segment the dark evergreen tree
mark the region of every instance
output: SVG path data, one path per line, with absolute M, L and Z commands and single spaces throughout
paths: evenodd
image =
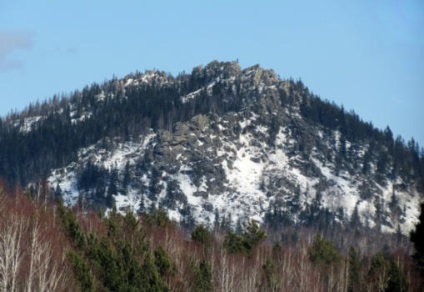
M 217 231 L 220 229 L 220 217 L 218 209 L 215 208 L 214 215 L 214 230 Z
M 160 292 L 166 291 L 170 290 L 166 287 L 161 278 L 158 270 L 154 262 L 150 253 L 146 253 L 142 267 L 141 267 L 143 283 L 141 287 L 137 288 L 142 290 L 143 291 L 150 292 Z
M 160 246 L 154 251 L 155 264 L 157 268 L 159 273 L 162 277 L 168 275 L 172 275 L 175 271 L 175 266 L 172 262 L 169 256 L 163 248 L 164 247 Z
M 202 260 L 199 264 L 200 265 L 194 267 L 194 274 L 193 291 L 197 291 L 202 292 L 211 291 L 213 290 L 212 279 L 212 270 L 210 266 L 206 261 Z
M 266 239 L 266 233 L 258 224 L 255 220 L 250 220 L 247 225 L 244 232 L 240 236 L 232 232 L 228 232 L 225 238 L 224 242 L 224 246 L 229 253 L 249 253 L 261 242 Z
M 336 263 L 340 262 L 341 256 L 330 241 L 324 239 L 322 235 L 318 234 L 315 238 L 311 247 L 309 251 L 309 256 L 311 261 L 315 263 L 324 265 L 325 266 L 329 266 Z
M 109 178 L 109 182 L 106 197 L 106 206 L 111 209 L 115 202 L 114 196 L 118 195 L 118 189 L 119 185 L 118 176 L 118 172 L 115 168 L 111 170 Z
M 79 284 L 79 288 L 83 291 L 95 291 L 95 289 L 94 280 L 90 270 L 85 262 L 79 254 L 72 250 L 68 250 L 67 257 L 73 270 L 75 277 Z
M 416 262 L 418 266 L 423 279 L 424 281 L 424 204 L 421 204 L 421 212 L 419 218 L 419 222 L 416 226 L 415 230 L 411 232 L 410 238 L 413 244 L 415 249 L 415 253 L 413 257 Z
M 128 186 L 130 185 L 131 180 L 131 176 L 130 165 L 128 161 L 125 166 L 124 171 L 122 183 L 122 193 L 125 195 L 127 195 L 128 190 Z
M 374 255 L 371 261 L 371 265 L 367 276 L 367 280 L 373 291 L 383 291 L 386 289 L 388 280 L 388 264 L 384 256 L 381 252 L 378 252 L 378 253 Z
M 243 237 L 246 245 L 248 249 L 252 249 L 255 246 L 261 242 L 266 239 L 266 233 L 259 225 L 255 220 L 250 220 L 247 225 L 243 234 Z
M 351 292 L 357 291 L 361 291 L 361 287 L 360 268 L 360 262 L 359 257 L 355 249 L 356 248 L 351 247 L 349 250 L 348 263 L 348 291 Z
M 389 206 L 392 211 L 394 211 L 397 206 L 398 208 L 398 199 L 396 195 L 395 189 L 393 187 L 391 198 L 389 204 Z
M 192 213 L 191 209 L 189 205 L 185 205 L 181 211 L 180 209 L 181 216 L 182 214 L 182 219 L 180 223 L 181 223 L 183 227 L 189 230 L 192 230 L 195 226 L 195 220 Z
M 224 242 L 224 246 L 229 253 L 244 253 L 248 252 L 247 248 L 242 237 L 232 232 L 228 232 L 225 238 Z
M 408 286 L 406 278 L 395 261 L 391 261 L 390 264 L 388 275 L 388 280 L 387 287 L 384 292 L 404 292 L 408 291 Z
M 381 201 L 380 197 L 376 197 L 375 202 L 374 200 L 375 213 L 375 217 L 376 227 L 380 232 L 381 230 L 381 226 L 382 226 L 384 210 L 383 209 L 383 205 Z
M 54 194 L 54 195 L 56 199 L 62 198 L 62 191 L 59 184 L 58 183 L 55 189 Z
M 262 284 L 260 288 L 264 290 L 262 291 L 280 291 L 280 290 L 277 273 L 276 272 L 276 267 L 274 263 L 271 259 L 267 258 L 265 262 L 262 266 L 263 271 L 264 275 L 264 279 Z
M 152 170 L 149 187 L 149 198 L 153 199 L 154 200 L 161 191 L 162 190 L 161 179 L 161 173 L 157 168 L 153 167 Z
M 359 202 L 357 202 L 353 211 L 350 221 L 350 225 L 353 229 L 357 231 L 361 225 L 360 217 L 359 215 L 358 206 Z
M 191 237 L 193 241 L 198 242 L 198 243 L 203 245 L 207 245 L 211 244 L 212 240 L 212 236 L 208 229 L 203 225 L 198 225 L 195 229 L 191 234 Z

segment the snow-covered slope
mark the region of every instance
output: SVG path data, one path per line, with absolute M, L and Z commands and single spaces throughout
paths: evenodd
M 394 233 L 399 226 L 405 234 L 413 228 L 419 214 L 420 194 L 413 190 L 395 190 L 404 182 L 399 178 L 395 181 L 388 181 L 383 185 L 375 183 L 375 195 L 365 198 L 361 194 L 361 186 L 370 180 L 368 176 L 343 170 L 336 174 L 335 164 L 324 160 L 316 148 L 311 149 L 310 155 L 307 159 L 293 152 L 296 138 L 289 127 L 279 127 L 273 147 L 269 145 L 269 129 L 260 123 L 258 114 L 243 115 L 232 113 L 223 117 L 199 115 L 186 123 L 177 124 L 173 132 L 163 131 L 149 133 L 133 141 L 111 141 L 105 145 L 97 144 L 81 150 L 77 161 L 62 169 L 54 170 L 49 180 L 53 187 L 59 186 L 63 193 L 65 202 L 70 205 L 75 204 L 79 196 L 91 201 L 94 191 L 79 190 L 77 182 L 89 161 L 109 173 L 115 171 L 119 174 L 117 192 L 113 195 L 118 209 L 124 212 L 128 210 L 137 211 L 153 208 L 165 208 L 173 220 L 182 221 L 185 216 L 192 216 L 196 222 L 212 225 L 217 213 L 222 217 L 231 218 L 232 224 L 252 219 L 262 222 L 266 213 L 277 208 L 289 212 L 293 222 L 301 222 L 302 212 L 308 213 L 319 193 L 320 199 L 319 208 L 335 214 L 343 210 L 343 218 L 335 215 L 335 221 L 348 222 L 356 207 L 362 224 L 373 228 L 377 223 L 376 210 L 378 201 L 385 217 L 381 221 L 381 230 Z M 397 207 L 402 208 L 402 213 L 393 213 L 389 206 L 394 192 L 397 199 Z M 131 174 L 131 182 L 126 188 L 121 185 L 126 172 Z M 109 176 L 105 182 L 106 189 L 110 187 Z M 294 202 L 297 193 L 298 202 Z
M 417 221 L 423 194 L 419 192 L 422 158 L 417 156 L 414 147 L 394 140 L 390 131 L 384 133 L 361 121 L 358 117 L 316 97 L 299 81 L 282 80 L 271 70 L 265 70 L 257 65 L 242 70 L 237 62 L 214 62 L 206 66 L 194 68 L 191 74 L 182 74 L 175 77 L 160 71 L 147 71 L 86 88 L 66 100 L 54 100 L 51 105 L 32 109 L 20 117 L 8 121 L 17 132 L 7 137 L 10 147 L 27 138 L 30 145 L 35 137 L 40 145 L 35 155 L 29 149 L 20 169 L 9 171 L 8 164 L 0 170 L 11 176 L 27 182 L 34 171 L 45 174 L 46 168 L 50 175 L 48 180 L 58 195 L 62 195 L 67 205 L 81 204 L 88 207 L 108 209 L 115 203 L 119 210 L 139 212 L 154 208 L 164 208 L 175 221 L 188 222 L 196 221 L 210 225 L 223 220 L 230 221 L 233 226 L 250 218 L 269 224 L 273 220 L 283 217 L 293 223 L 320 222 L 356 225 L 352 221 L 358 220 L 363 226 L 376 227 L 385 232 L 400 231 L 407 235 Z

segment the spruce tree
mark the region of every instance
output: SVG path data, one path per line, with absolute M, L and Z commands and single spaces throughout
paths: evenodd
M 404 292 L 408 291 L 408 286 L 407 281 L 405 276 L 400 269 L 398 265 L 395 261 L 391 261 L 389 269 L 388 281 L 387 286 L 385 292 Z
M 310 260 L 314 263 L 321 264 L 325 267 L 327 267 L 333 264 L 340 262 L 341 256 L 331 242 L 326 240 L 322 235 L 318 234 L 315 238 L 313 243 L 309 250 L 309 256 Z
M 193 291 L 205 292 L 214 290 L 213 289 L 212 276 L 212 270 L 210 265 L 204 260 L 202 260 L 199 264 L 199 265 L 194 267 L 194 287 Z
M 140 287 L 141 291 L 151 292 L 155 292 L 168 291 L 168 289 L 163 282 L 161 278 L 158 270 L 150 254 L 150 252 L 147 252 L 141 269 L 142 271 L 142 275 L 144 286 Z
M 191 234 L 191 236 L 192 240 L 198 243 L 202 246 L 204 255 L 206 256 L 213 241 L 213 239 L 212 235 L 207 228 L 203 225 L 200 225 L 196 227 L 196 228 Z
M 356 252 L 355 248 L 351 247 L 349 251 L 348 263 L 349 267 L 348 282 L 348 291 L 351 292 L 356 291 L 360 291 L 360 264 L 357 252 Z
M 172 262 L 169 256 L 163 248 L 164 247 L 160 246 L 154 251 L 155 264 L 157 268 L 159 273 L 162 277 L 164 276 L 173 274 L 175 271 L 175 266 Z
M 67 257 L 70 264 L 73 270 L 75 278 L 79 284 L 79 287 L 81 291 L 95 291 L 95 287 L 93 277 L 90 270 L 87 265 L 86 263 L 80 255 L 76 252 L 72 250 L 68 250 Z

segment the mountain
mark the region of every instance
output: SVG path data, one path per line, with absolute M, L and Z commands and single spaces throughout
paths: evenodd
M 115 203 L 119 211 L 141 212 L 160 208 L 166 210 L 170 218 L 190 227 L 197 223 L 226 225 L 235 228 L 252 218 L 274 229 L 289 225 L 303 225 L 321 228 L 338 225 L 354 229 L 370 228 L 389 233 L 409 233 L 418 221 L 420 203 L 424 198 L 424 159 L 414 139 L 405 143 L 401 137 L 394 138 L 390 128 L 380 130 L 362 121 L 356 114 L 315 96 L 301 81 L 281 80 L 274 71 L 255 66 L 242 69 L 237 62 L 214 62 L 204 67 L 196 67 L 190 74 L 182 73 L 177 76 L 158 71 L 131 74 L 121 79 L 114 78 L 102 84 L 93 84 L 66 96 L 56 96 L 44 103 L 32 104 L 22 113 L 13 113 L 0 120 L 0 176 L 11 184 L 30 186 L 30 192 L 34 195 L 43 182 L 53 188 L 54 195 L 61 196 L 68 207 L 77 204 L 85 208 L 110 209 Z

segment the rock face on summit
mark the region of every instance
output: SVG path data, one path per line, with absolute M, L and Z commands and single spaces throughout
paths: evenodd
M 288 224 L 341 224 L 362 225 L 388 232 L 400 231 L 405 233 L 412 229 L 419 215 L 419 204 L 423 197 L 423 158 L 418 156 L 413 148 L 393 139 L 390 130 L 380 131 L 363 122 L 355 115 L 316 97 L 300 81 L 280 80 L 273 70 L 266 70 L 257 65 L 242 70 L 237 62 L 214 62 L 202 67 L 195 67 L 191 74 L 181 74 L 175 77 L 155 70 L 134 74 L 85 89 L 51 110 L 51 115 L 31 119 L 31 123 L 22 133 L 22 139 L 47 126 L 48 119 L 60 124 L 74 138 L 66 145 L 76 145 L 58 160 L 54 160 L 45 167 L 50 174 L 49 183 L 68 205 L 80 203 L 96 208 L 109 208 L 115 203 L 121 211 L 131 210 L 141 212 L 147 209 L 164 208 L 171 218 L 186 224 L 196 222 L 210 225 L 225 220 L 234 225 L 252 218 L 269 225 Z

